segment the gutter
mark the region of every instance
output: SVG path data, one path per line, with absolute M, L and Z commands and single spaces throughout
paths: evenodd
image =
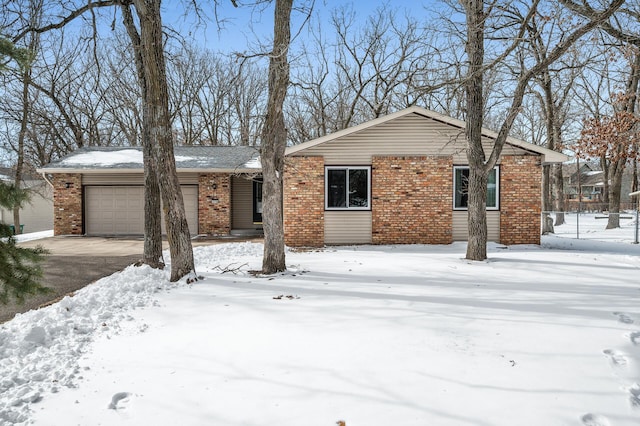
M 139 168 L 132 168 L 128 169 L 116 168 L 88 169 L 56 168 L 48 168 L 45 170 L 39 168 L 39 172 L 44 175 L 44 173 L 54 174 L 59 173 L 86 174 L 116 174 L 139 173 L 143 173 L 145 169 Z M 236 168 L 177 168 L 177 173 L 253 173 L 253 174 L 262 172 L 262 168 L 249 168 L 240 167 Z

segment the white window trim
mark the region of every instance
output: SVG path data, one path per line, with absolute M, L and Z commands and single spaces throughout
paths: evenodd
M 325 166 L 325 170 L 324 183 L 325 187 L 324 198 L 325 199 L 324 204 L 325 210 L 334 211 L 371 211 L 371 166 Z M 349 186 L 349 170 L 363 170 L 361 169 L 367 170 L 367 197 L 368 205 L 365 207 L 348 207 L 348 193 L 347 196 L 347 206 L 343 207 L 328 207 L 328 170 L 346 170 L 346 176 L 347 180 L 346 185 L 347 189 Z
M 456 170 L 461 169 L 469 169 L 469 166 L 454 166 L 453 169 L 452 180 L 453 178 L 453 196 L 452 205 L 454 211 L 467 211 L 469 207 L 456 207 L 455 202 L 456 204 Z M 496 172 L 496 207 L 486 207 L 486 211 L 496 211 L 500 210 L 500 170 L 499 166 L 495 166 L 494 169 Z

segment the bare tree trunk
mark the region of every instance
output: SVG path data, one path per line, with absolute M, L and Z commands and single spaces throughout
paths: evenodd
M 548 138 L 547 148 L 560 152 L 562 151 L 561 135 L 556 103 L 553 91 L 551 78 L 548 66 L 543 73 L 543 81 L 545 100 L 547 113 L 546 116 L 546 123 Z M 564 196 L 561 165 L 553 165 L 549 167 L 549 178 L 547 191 L 549 191 L 549 210 L 554 210 L 555 214 L 555 224 L 551 223 L 549 232 L 553 232 L 553 225 L 562 225 L 564 222 L 564 205 L 563 198 Z M 543 222 L 543 227 L 550 226 Z
M 608 221 L 606 229 L 620 228 L 620 207 L 622 182 L 622 178 L 624 171 L 624 160 L 617 160 L 613 168 L 613 173 L 609 196 L 609 210 Z
M 162 220 L 160 197 L 160 190 L 155 162 L 153 155 L 153 148 L 147 128 L 143 129 L 143 154 L 144 168 L 145 226 L 145 235 L 143 257 L 142 262 L 152 267 L 161 269 L 165 266 L 162 254 L 162 239 L 161 218 Z
M 601 167 L 603 171 L 603 197 L 602 202 L 609 205 L 610 193 L 610 166 L 609 161 L 606 157 L 606 155 L 602 155 L 600 158 Z
M 145 237 L 142 262 L 154 268 L 164 268 L 164 263 L 162 257 L 162 244 L 160 192 L 155 162 L 153 154 L 153 144 L 150 133 L 149 125 L 152 119 L 150 115 L 150 100 L 145 76 L 140 37 L 135 25 L 131 11 L 128 5 L 121 5 L 124 23 L 132 43 L 138 80 L 142 96 L 143 119 L 142 124 L 142 136 L 144 171 L 144 195 L 145 199 L 144 210 L 144 231 Z
M 466 10 L 467 36 L 466 48 L 468 59 L 468 79 L 465 85 L 467 104 L 466 130 L 467 150 L 467 156 L 470 168 L 469 179 L 468 206 L 468 241 L 466 258 L 472 260 L 485 260 L 487 256 L 486 244 L 487 240 L 486 199 L 488 176 L 489 171 L 485 168 L 485 154 L 482 146 L 483 100 L 484 29 L 484 23 L 485 15 L 482 1 L 472 0 L 464 2 Z
M 135 0 L 134 4 L 140 20 L 140 36 L 145 77 L 149 99 L 148 108 L 148 124 L 150 140 L 155 142 L 152 149 L 154 156 L 162 198 L 165 221 L 167 228 L 167 237 L 171 258 L 171 268 L 170 281 L 176 281 L 190 273 L 195 280 L 195 272 L 193 254 L 182 194 L 177 174 L 173 146 L 173 138 L 169 112 L 166 70 L 163 47 L 163 38 L 160 9 L 161 0 Z
M 22 87 L 21 100 L 22 108 L 20 126 L 20 130 L 18 135 L 17 158 L 15 173 L 15 188 L 20 189 L 22 185 L 24 165 L 25 149 L 25 143 L 29 122 L 29 118 L 31 107 L 29 92 L 32 80 L 32 59 L 27 63 L 21 64 L 20 69 L 20 73 L 22 81 Z M 43 5 L 41 1 L 33 1 L 29 3 L 29 14 L 28 18 L 31 25 L 35 26 L 40 20 Z M 16 205 L 13 209 L 13 217 L 15 235 L 23 233 L 20 224 L 20 211 L 21 205 Z M 29 55 L 33 55 L 39 46 L 40 34 L 31 33 L 28 46 Z
M 564 186 L 564 180 L 563 173 L 562 164 L 557 164 L 553 166 L 553 208 L 555 212 L 555 226 L 563 225 L 565 223 L 565 219 Z
M 620 217 L 619 217 L 622 187 L 622 179 L 628 158 L 626 154 L 627 147 L 619 146 L 617 152 L 616 159 L 612 162 L 613 168 L 612 185 L 611 183 L 609 202 L 609 217 L 606 229 L 619 228 Z M 623 110 L 633 114 L 635 110 L 638 90 L 640 86 L 640 53 L 636 53 L 635 61 L 632 65 L 626 91 L 628 98 Z
M 292 0 L 276 0 L 274 24 L 274 45 L 270 57 L 268 86 L 269 92 L 265 122 L 262 132 L 261 151 L 261 159 L 263 175 L 263 207 L 264 249 L 262 272 L 266 274 L 271 274 L 286 270 L 282 202 L 282 189 L 284 166 L 284 153 L 286 145 L 287 133 L 284 120 L 283 107 L 289 82 L 289 66 L 287 57 L 290 40 L 290 18 L 292 6 Z
M 636 157 L 633 161 L 633 165 L 632 180 L 631 192 L 637 192 L 638 190 L 638 157 L 637 159 L 638 152 L 638 148 L 637 144 L 634 148 L 634 149 L 636 153 Z
M 548 67 L 542 72 L 540 79 L 544 95 L 544 115 L 547 138 L 546 148 L 555 150 L 556 142 L 554 129 L 555 115 L 555 106 L 553 96 L 551 78 Z M 553 185 L 552 172 L 552 165 L 543 165 L 542 186 L 542 192 L 543 196 L 542 203 L 543 214 L 542 221 L 542 234 L 554 233 L 553 227 L 553 223 L 549 218 L 549 213 L 553 210 L 552 197 L 554 194 L 552 190 Z
M 30 103 L 29 94 L 29 90 L 31 75 L 31 69 L 28 67 L 21 69 L 22 83 L 22 108 L 20 128 L 18 138 L 17 155 L 17 159 L 15 171 L 15 188 L 20 189 L 22 184 L 24 163 L 24 148 L 29 116 Z M 13 209 L 13 215 L 14 231 L 16 235 L 21 234 L 20 219 L 20 213 L 21 205 L 15 205 Z
M 550 212 L 553 210 L 552 199 L 552 184 L 551 165 L 544 165 L 542 175 L 542 234 L 554 233 L 553 225 L 553 221 L 550 216 Z

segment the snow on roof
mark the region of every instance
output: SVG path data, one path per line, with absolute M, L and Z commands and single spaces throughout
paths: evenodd
M 585 175 L 589 176 L 601 174 L 604 172 L 600 170 L 591 170 L 593 171 L 588 171 L 584 173 Z
M 253 158 L 247 162 L 242 166 L 245 168 L 250 168 L 261 169 L 261 167 L 260 156 Z
M 258 148 L 243 146 L 192 146 L 182 147 L 173 147 L 177 170 L 253 170 L 258 171 L 261 167 Z M 57 162 L 53 162 L 41 168 L 38 172 L 57 173 L 76 171 L 80 172 L 109 170 L 114 171 L 125 170 L 130 171 L 143 169 L 143 156 L 141 147 L 90 147 L 77 150 Z
M 142 151 L 134 149 L 123 149 L 121 150 L 108 152 L 102 151 L 91 151 L 69 156 L 59 162 L 60 165 L 92 166 L 107 166 L 112 167 L 123 164 L 139 164 L 142 168 L 143 162 L 143 158 Z

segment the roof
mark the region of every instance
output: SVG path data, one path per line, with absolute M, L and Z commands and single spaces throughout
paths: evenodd
M 140 172 L 144 171 L 142 147 L 86 147 L 77 150 L 57 161 L 38 169 L 39 173 L 107 173 Z M 261 171 L 258 148 L 243 146 L 175 146 L 174 153 L 177 170 L 181 172 L 241 172 L 246 173 Z
M 287 155 L 302 151 L 329 141 L 337 139 L 387 122 L 410 114 L 417 114 L 436 121 L 464 130 L 466 126 L 466 122 L 416 106 L 408 108 L 346 129 L 313 140 L 289 147 L 285 150 Z M 543 156 L 543 163 L 561 163 L 568 160 L 569 157 L 561 153 L 536 145 L 512 137 L 508 137 L 506 143 Z M 496 139 L 498 135 L 496 132 L 482 128 L 482 135 L 491 139 Z

